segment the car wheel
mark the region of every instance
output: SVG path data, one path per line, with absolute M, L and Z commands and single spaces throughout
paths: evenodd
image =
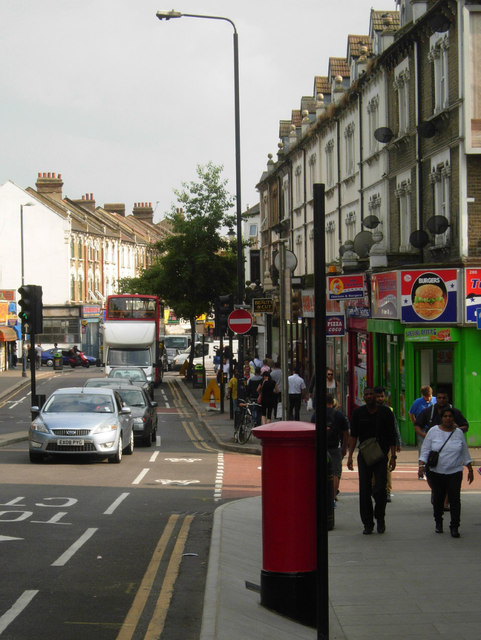
M 31 463 L 40 463 L 42 462 L 44 458 L 44 454 L 42 453 L 30 451 L 29 454 L 29 458 Z
M 134 433 L 132 428 L 131 433 L 129 445 L 126 448 L 124 452 L 127 455 L 132 455 L 134 450 Z
M 108 460 L 111 463 L 116 463 L 116 464 L 120 463 L 122 459 L 123 449 L 123 445 L 122 436 L 120 435 L 119 437 L 117 451 L 114 455 L 109 457 Z
M 44 364 L 45 364 L 49 367 L 52 367 L 53 365 L 53 360 L 49 358 Z

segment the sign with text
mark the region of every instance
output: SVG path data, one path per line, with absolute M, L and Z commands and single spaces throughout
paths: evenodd
M 406 341 L 413 342 L 450 342 L 457 339 L 456 329 L 451 327 L 441 328 L 430 327 L 428 328 L 420 328 L 406 329 L 404 336 Z
M 477 323 L 478 314 L 481 309 L 481 269 L 473 268 L 475 269 L 465 269 L 464 275 L 465 277 L 465 294 L 464 315 L 466 323 Z
M 355 274 L 351 275 L 332 276 L 328 277 L 328 297 L 330 300 L 353 299 L 357 299 L 364 298 L 366 293 L 365 286 L 365 278 L 364 274 Z
M 397 303 L 398 297 L 397 272 L 385 272 L 383 273 L 373 273 L 371 277 L 371 317 L 376 318 L 398 318 L 398 307 Z
M 344 315 L 326 315 L 326 337 L 341 337 L 345 335 L 345 320 Z
M 255 298 L 252 300 L 253 306 L 253 313 L 273 313 L 274 308 L 273 307 L 274 302 L 272 298 Z
M 457 323 L 458 289 L 458 269 L 442 269 L 441 270 L 423 271 L 419 270 L 413 271 L 401 271 L 401 298 L 402 312 L 401 321 L 407 323 Z

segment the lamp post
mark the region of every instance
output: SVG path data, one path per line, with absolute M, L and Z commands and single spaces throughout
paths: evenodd
M 29 202 L 30 203 L 20 204 L 20 229 L 21 251 L 21 283 L 22 287 L 25 283 L 24 268 L 24 232 L 23 211 L 24 207 L 33 206 L 33 203 Z M 26 377 L 26 364 L 25 341 L 25 337 L 24 328 L 22 322 L 22 377 Z
M 156 15 L 159 20 L 167 20 L 184 17 L 226 21 L 233 27 L 234 72 L 234 97 L 235 119 L 235 156 L 236 178 L 236 221 L 237 243 L 237 304 L 242 306 L 244 298 L 244 268 L 243 261 L 242 228 L 241 189 L 240 139 L 240 112 L 239 89 L 239 68 L 238 45 L 238 35 L 236 27 L 233 21 L 228 18 L 220 16 L 192 14 L 184 13 L 173 10 L 168 11 L 157 11 Z M 239 347 L 238 360 L 241 366 L 243 365 L 243 339 L 241 335 L 239 338 Z

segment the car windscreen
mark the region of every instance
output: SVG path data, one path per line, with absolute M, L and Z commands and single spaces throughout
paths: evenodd
M 43 409 L 43 413 L 74 413 L 78 412 L 85 413 L 113 413 L 114 409 L 111 397 L 104 395 L 100 395 L 90 394 L 86 395 L 82 394 L 58 394 L 50 397 Z
M 142 370 L 128 369 L 112 369 L 109 373 L 109 378 L 120 379 L 135 381 L 146 381 L 146 376 Z
M 146 404 L 142 392 L 138 390 L 123 389 L 119 389 L 118 392 L 121 397 L 123 402 L 128 406 L 135 407 L 145 407 Z
M 137 349 L 120 349 L 110 348 L 108 351 L 107 365 L 114 366 L 151 366 L 151 356 L 149 348 Z
M 188 347 L 189 341 L 189 337 L 179 336 L 166 336 L 164 342 L 164 346 L 167 348 L 173 348 L 177 349 L 181 351 Z

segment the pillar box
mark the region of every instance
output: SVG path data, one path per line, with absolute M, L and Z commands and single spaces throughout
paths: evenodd
M 310 626 L 316 627 L 316 571 L 317 563 L 316 540 L 316 471 L 315 424 L 290 421 L 273 423 L 253 429 L 254 435 L 262 441 L 262 525 L 263 567 L 261 573 L 261 605 Z

